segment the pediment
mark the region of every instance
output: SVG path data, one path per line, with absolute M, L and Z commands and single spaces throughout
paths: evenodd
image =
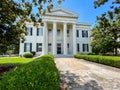
M 72 17 L 76 17 L 77 19 L 79 15 L 76 13 L 63 8 L 58 8 L 51 10 L 51 12 L 50 13 L 46 13 L 46 15 L 59 16 Z

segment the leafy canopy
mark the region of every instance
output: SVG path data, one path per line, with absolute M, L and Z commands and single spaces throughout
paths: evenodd
M 43 25 L 42 20 L 42 14 L 43 16 L 46 12 L 50 12 L 54 5 L 53 4 L 53 0 L 0 0 L 0 49 L 6 48 L 6 46 L 13 44 L 19 43 L 19 40 L 20 36 L 23 42 L 25 40 L 24 37 L 27 33 L 25 29 L 26 29 L 25 21 L 26 22 L 34 22 L 34 25 L 38 26 L 36 25 L 40 24 Z M 57 0 L 59 4 L 63 1 L 61 0 Z M 35 11 L 32 10 L 34 9 Z M 7 49 L 3 50 L 4 51 Z
M 92 34 L 93 40 L 91 44 L 93 48 L 93 51 L 97 53 L 104 53 L 111 52 L 115 51 L 115 55 L 117 55 L 117 48 L 119 48 L 120 46 L 120 41 L 118 41 L 118 39 L 120 36 L 120 4 L 119 6 L 120 2 L 119 0 L 113 0 L 112 5 L 111 3 L 110 9 L 106 12 L 104 13 L 100 16 L 98 17 L 97 15 L 97 23 L 94 28 L 93 27 Z M 94 3 L 94 7 L 97 8 L 104 4 L 105 3 L 109 1 L 107 0 L 95 0 Z

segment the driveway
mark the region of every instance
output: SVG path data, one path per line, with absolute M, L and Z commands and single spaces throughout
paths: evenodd
M 120 69 L 99 64 L 83 60 L 79 59 L 71 58 L 55 58 L 55 62 L 58 69 L 60 73 L 61 89 L 62 90 L 120 90 Z

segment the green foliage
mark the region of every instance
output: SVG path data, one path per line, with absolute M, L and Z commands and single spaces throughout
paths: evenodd
M 74 57 L 76 58 L 83 59 L 91 61 L 98 63 L 99 63 L 111 66 L 115 67 L 120 68 L 120 57 L 114 56 L 107 56 L 93 55 L 85 55 L 75 54 Z
M 33 54 L 31 53 L 25 53 L 24 52 L 23 57 L 28 58 L 33 58 Z
M 42 14 L 43 16 L 46 12 L 50 12 L 54 5 L 53 6 L 53 1 L 51 0 L 29 0 L 31 1 L 27 0 L 0 0 L 0 52 L 5 53 L 6 51 L 7 50 L 1 47 L 5 46 L 3 47 L 8 46 L 12 44 L 18 44 L 19 42 L 20 36 L 21 38 L 21 42 L 24 42 L 25 40 L 24 36 L 27 34 L 26 29 L 26 22 L 34 22 L 34 26 L 43 25 L 42 18 L 41 20 Z M 33 8 L 37 9 L 36 10 L 36 12 L 32 12 Z M 57 0 L 59 3 L 63 1 L 61 0 Z M 4 50 L 1 50 L 2 49 Z
M 54 59 L 54 56 L 51 54 L 47 54 L 43 56 L 41 56 L 45 58 L 48 57 L 51 59 Z
M 0 44 L 0 54 L 18 54 L 19 52 L 19 44 L 13 44 L 9 45 L 9 44 L 7 45 L 3 44 L 5 45 L 1 44 Z
M 0 54 L 5 54 L 7 50 L 7 47 L 5 45 L 1 45 L 0 43 Z
M 111 33 L 109 28 L 109 30 L 107 29 L 101 29 L 103 28 L 99 25 L 98 25 L 96 26 L 92 29 L 92 35 L 91 35 L 93 38 L 91 43 L 92 49 L 92 51 L 98 54 L 100 53 L 104 54 L 108 52 L 113 52 L 115 47 L 116 47 L 115 43 L 118 44 L 120 43 L 116 41 L 117 40 L 112 37 L 111 38 L 112 31 Z
M 89 53 L 86 55 L 97 55 L 93 52 Z
M 110 9 L 101 15 L 102 16 L 97 17 L 97 24 L 95 26 L 92 31 L 92 35 L 93 39 L 92 44 L 93 51 L 96 53 L 100 53 L 104 54 L 108 52 L 113 52 L 114 50 L 116 56 L 117 54 L 117 48 L 119 48 L 120 46 L 120 41 L 116 40 L 120 37 L 119 31 L 120 33 L 120 10 L 119 3 L 120 5 L 120 0 L 113 0 L 111 6 L 110 4 Z M 94 7 L 97 8 L 104 4 L 108 2 L 110 0 L 95 0 L 94 3 Z
M 59 90 L 59 76 L 58 71 L 55 65 L 54 61 L 53 56 L 47 55 L 36 59 L 32 62 L 26 64 L 20 65 L 18 67 L 3 75 L 2 78 L 0 82 L 0 89 L 3 90 Z

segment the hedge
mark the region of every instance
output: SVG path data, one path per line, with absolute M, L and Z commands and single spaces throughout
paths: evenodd
M 120 68 L 120 57 L 118 56 L 107 56 L 93 55 L 87 55 L 75 54 L 74 57 L 76 58 L 83 59 L 91 61 L 98 63 L 99 63 L 111 66 L 115 67 Z
M 33 58 L 33 54 L 31 53 L 25 53 L 24 52 L 23 57 L 28 58 Z
M 5 74 L 4 73 L 0 81 L 0 90 L 59 90 L 59 76 L 58 71 L 55 65 L 53 56 L 49 55 L 46 55 L 36 59 L 29 63 L 20 65 L 16 68 Z

